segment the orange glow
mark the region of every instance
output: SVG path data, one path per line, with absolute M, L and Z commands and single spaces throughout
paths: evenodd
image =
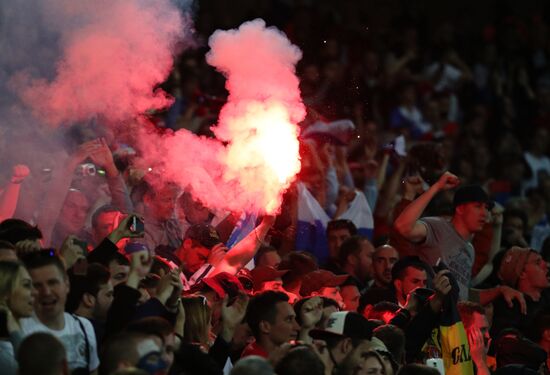
M 256 192 L 257 203 L 261 203 L 267 213 L 275 213 L 279 207 L 282 191 L 286 189 L 300 169 L 298 134 L 298 127 L 290 122 L 288 109 L 283 105 L 277 102 L 262 102 L 252 101 L 241 107 L 242 111 L 239 116 L 232 117 L 230 121 L 226 124 L 232 133 L 232 140 L 227 149 L 226 164 L 228 168 L 223 176 L 227 180 L 238 179 L 240 184 L 248 191 Z

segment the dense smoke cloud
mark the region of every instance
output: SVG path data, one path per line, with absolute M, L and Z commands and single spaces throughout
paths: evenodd
M 0 114 L 5 128 L 11 129 L 29 145 L 23 153 L 9 156 L 18 162 L 36 163 L 34 174 L 59 163 L 53 161 L 46 165 L 41 160 L 29 161 L 29 150 L 44 148 L 31 146 L 38 139 L 42 146 L 53 130 L 99 118 L 101 123 L 114 126 L 114 137 L 131 135 L 141 158 L 136 162 L 143 167 L 152 169 L 158 183 L 175 182 L 211 208 L 262 213 L 275 213 L 279 208 L 282 195 L 300 168 L 296 124 L 304 118 L 305 110 L 301 101 L 295 67 L 302 54 L 279 30 L 267 27 L 262 20 L 247 22 L 236 30 L 215 32 L 210 39 L 211 50 L 206 60 L 226 76 L 229 94 L 228 101 L 222 109 L 218 123 L 213 129 L 216 139 L 199 137 L 185 130 L 158 133 L 142 115 L 149 110 L 167 107 L 173 99 L 156 87 L 169 75 L 177 54 L 190 44 L 192 22 L 181 7 L 191 7 L 190 1 L 148 0 L 73 1 L 69 0 L 16 0 L 0 6 L 3 34 L 0 38 Z M 36 138 L 30 134 L 49 132 Z
M 142 136 L 144 153 L 148 156 L 151 164 L 163 159 L 162 175 L 184 187 L 188 187 L 194 196 L 210 207 L 238 211 L 275 213 L 279 208 L 282 195 L 300 168 L 298 152 L 298 128 L 296 124 L 305 117 L 305 109 L 300 99 L 299 82 L 295 74 L 295 65 L 301 57 L 301 51 L 289 41 L 283 33 L 274 28 L 267 28 L 263 20 L 256 20 L 242 24 L 238 30 L 216 31 L 208 41 L 211 48 L 206 60 L 227 77 L 226 87 L 229 92 L 228 102 L 222 108 L 217 126 L 212 128 L 217 140 L 196 137 L 185 130 L 153 140 L 151 136 Z
M 26 60 L 11 66 L 19 68 L 8 84 L 28 108 L 39 118 L 54 126 L 90 119 L 95 115 L 109 120 L 118 121 L 134 117 L 150 109 L 163 108 L 172 102 L 162 90 L 154 90 L 155 86 L 164 80 L 172 68 L 176 44 L 184 39 L 185 26 L 180 11 L 168 0 L 144 1 L 131 1 L 119 0 L 97 1 L 42 0 L 33 3 L 41 12 L 39 18 L 42 28 L 57 45 L 52 45 L 45 52 L 49 61 L 36 61 L 36 56 L 21 56 Z M 50 64 L 49 69 L 36 69 L 43 64 Z M 52 56 L 52 51 L 60 53 L 58 58 Z M 10 43 L 18 42 L 16 36 Z

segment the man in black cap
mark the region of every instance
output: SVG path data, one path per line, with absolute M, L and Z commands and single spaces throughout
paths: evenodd
M 489 211 L 493 206 L 486 192 L 479 185 L 469 185 L 458 188 L 453 198 L 454 213 L 450 220 L 443 217 L 425 217 L 421 219 L 421 215 L 434 196 L 439 192 L 455 188 L 459 185 L 460 181 L 456 175 L 446 171 L 432 186 L 405 208 L 395 221 L 394 226 L 397 232 L 404 237 L 417 245 L 417 251 L 420 258 L 431 266 L 436 266 L 439 261 L 443 261 L 455 277 L 460 289 L 460 299 L 465 301 L 469 298 L 485 304 L 502 295 L 511 306 L 513 299 L 518 299 L 523 307 L 525 303 L 520 293 L 508 287 L 504 286 L 482 291 L 470 290 L 471 273 L 475 257 L 475 252 L 471 241 L 474 234 L 480 232 L 490 216 Z
M 321 340 L 325 342 L 328 353 L 334 368 L 341 366 L 345 363 L 346 359 L 353 355 L 356 350 L 363 349 L 371 346 L 372 334 L 376 324 L 371 322 L 361 315 L 354 312 L 345 311 L 341 312 L 336 312 L 331 314 L 327 321 L 326 329 L 321 330 L 317 329 L 310 331 L 310 336 L 315 340 Z

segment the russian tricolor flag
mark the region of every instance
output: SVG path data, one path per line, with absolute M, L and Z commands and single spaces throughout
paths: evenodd
M 296 241 L 296 250 L 304 250 L 313 253 L 317 258 L 320 264 L 324 264 L 328 259 L 328 248 L 326 234 L 326 229 L 328 222 L 332 220 L 308 190 L 303 183 L 298 183 L 298 219 Z M 346 212 L 336 219 L 347 219 L 353 222 L 358 229 L 358 234 L 366 237 L 372 239 L 374 223 L 373 218 L 372 211 L 368 204 L 366 197 L 362 192 L 356 191 L 356 195 Z

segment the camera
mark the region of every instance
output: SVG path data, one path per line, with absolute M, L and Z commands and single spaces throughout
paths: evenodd
M 76 173 L 81 176 L 85 177 L 90 176 L 95 176 L 97 172 L 96 166 L 94 164 L 90 163 L 83 163 L 78 166 Z

